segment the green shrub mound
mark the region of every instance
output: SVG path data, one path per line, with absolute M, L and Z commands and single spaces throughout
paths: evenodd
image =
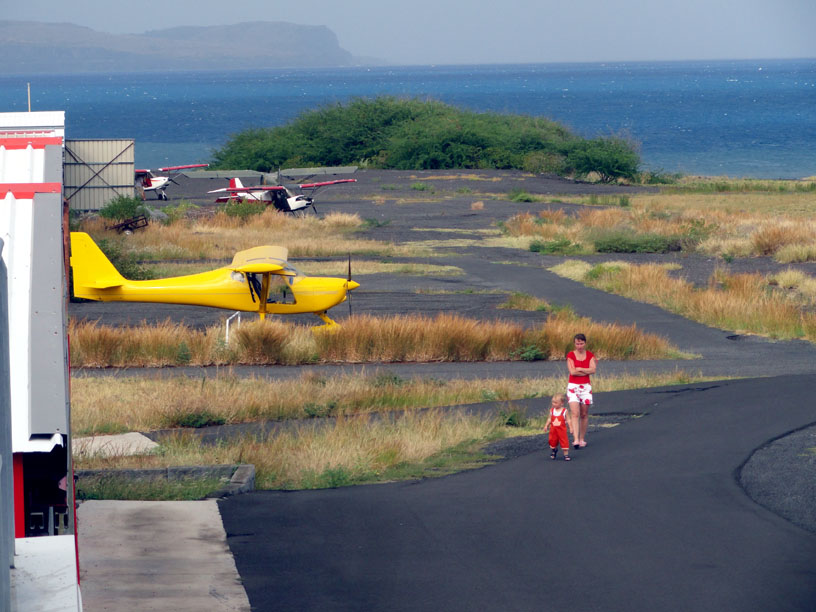
M 211 165 L 212 169 L 248 169 L 267 172 L 286 167 L 356 165 L 376 168 L 409 170 L 432 169 L 518 169 L 539 173 L 573 174 L 582 177 L 595 173 L 603 181 L 635 178 L 640 160 L 632 144 L 618 137 L 583 140 L 558 123 L 539 117 L 472 112 L 435 101 L 379 97 L 372 99 L 355 99 L 345 104 L 336 104 L 305 112 L 288 124 L 279 127 L 250 129 L 232 136 L 225 146 L 215 152 Z
M 674 236 L 666 236 L 655 234 L 648 234 L 634 235 L 622 232 L 611 232 L 594 240 L 595 250 L 599 253 L 666 253 L 682 250 L 683 242 L 682 237 Z

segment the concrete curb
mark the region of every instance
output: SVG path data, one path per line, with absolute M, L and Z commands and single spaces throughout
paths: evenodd
M 255 488 L 255 466 L 252 464 L 239 464 L 236 468 L 229 482 L 226 486 L 207 495 L 206 498 L 223 498 L 253 491 Z
M 108 476 L 115 476 L 123 479 L 144 480 L 164 479 L 172 481 L 176 480 L 202 478 L 217 478 L 229 481 L 226 485 L 206 495 L 205 498 L 222 498 L 253 491 L 255 487 L 255 467 L 251 464 L 233 464 L 229 465 L 191 466 L 172 466 L 165 468 L 137 469 L 92 469 L 76 470 L 75 475 L 80 483 L 85 478 Z

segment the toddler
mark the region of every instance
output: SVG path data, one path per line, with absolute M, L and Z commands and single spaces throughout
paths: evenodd
M 557 394 L 552 397 L 550 411 L 544 427 L 545 432 L 549 427 L 549 445 L 551 449 L 550 459 L 555 460 L 557 456 L 559 443 L 563 451 L 565 460 L 570 462 L 568 436 L 567 409 L 565 406 L 565 399 L 563 394 Z

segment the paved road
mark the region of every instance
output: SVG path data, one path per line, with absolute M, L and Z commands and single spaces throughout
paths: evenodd
M 647 415 L 595 436 L 571 463 L 550 461 L 546 452 L 538 452 L 479 470 L 435 480 L 305 492 L 260 492 L 219 502 L 229 543 L 254 610 L 288 610 L 813 610 L 816 605 L 816 537 L 749 500 L 734 476 L 757 446 L 813 420 L 810 375 L 696 385 L 685 392 L 654 393 L 647 390 L 604 394 L 600 405 L 610 412 L 630 411 Z M 772 466 L 782 479 L 788 465 Z

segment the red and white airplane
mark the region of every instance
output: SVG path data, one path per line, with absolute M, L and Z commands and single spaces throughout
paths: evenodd
M 216 199 L 216 203 L 240 201 L 248 200 L 262 202 L 273 205 L 277 210 L 294 214 L 304 214 L 310 206 L 315 213 L 314 200 L 314 194 L 320 188 L 336 184 L 356 182 L 356 179 L 343 179 L 311 183 L 304 183 L 296 186 L 301 190 L 305 190 L 309 192 L 308 196 L 301 193 L 295 193 L 287 187 L 282 185 L 266 186 L 244 186 L 239 178 L 231 178 L 228 187 L 209 191 L 208 193 L 229 193 Z
M 168 199 L 165 191 L 170 182 L 176 183 L 173 177 L 183 170 L 198 168 L 204 168 L 209 166 L 209 164 L 193 164 L 186 165 L 158 168 L 158 172 L 170 172 L 171 176 L 157 176 L 149 169 L 139 169 L 135 170 L 136 184 L 141 190 L 143 200 L 145 194 L 152 191 L 156 193 L 157 199 L 164 200 Z

